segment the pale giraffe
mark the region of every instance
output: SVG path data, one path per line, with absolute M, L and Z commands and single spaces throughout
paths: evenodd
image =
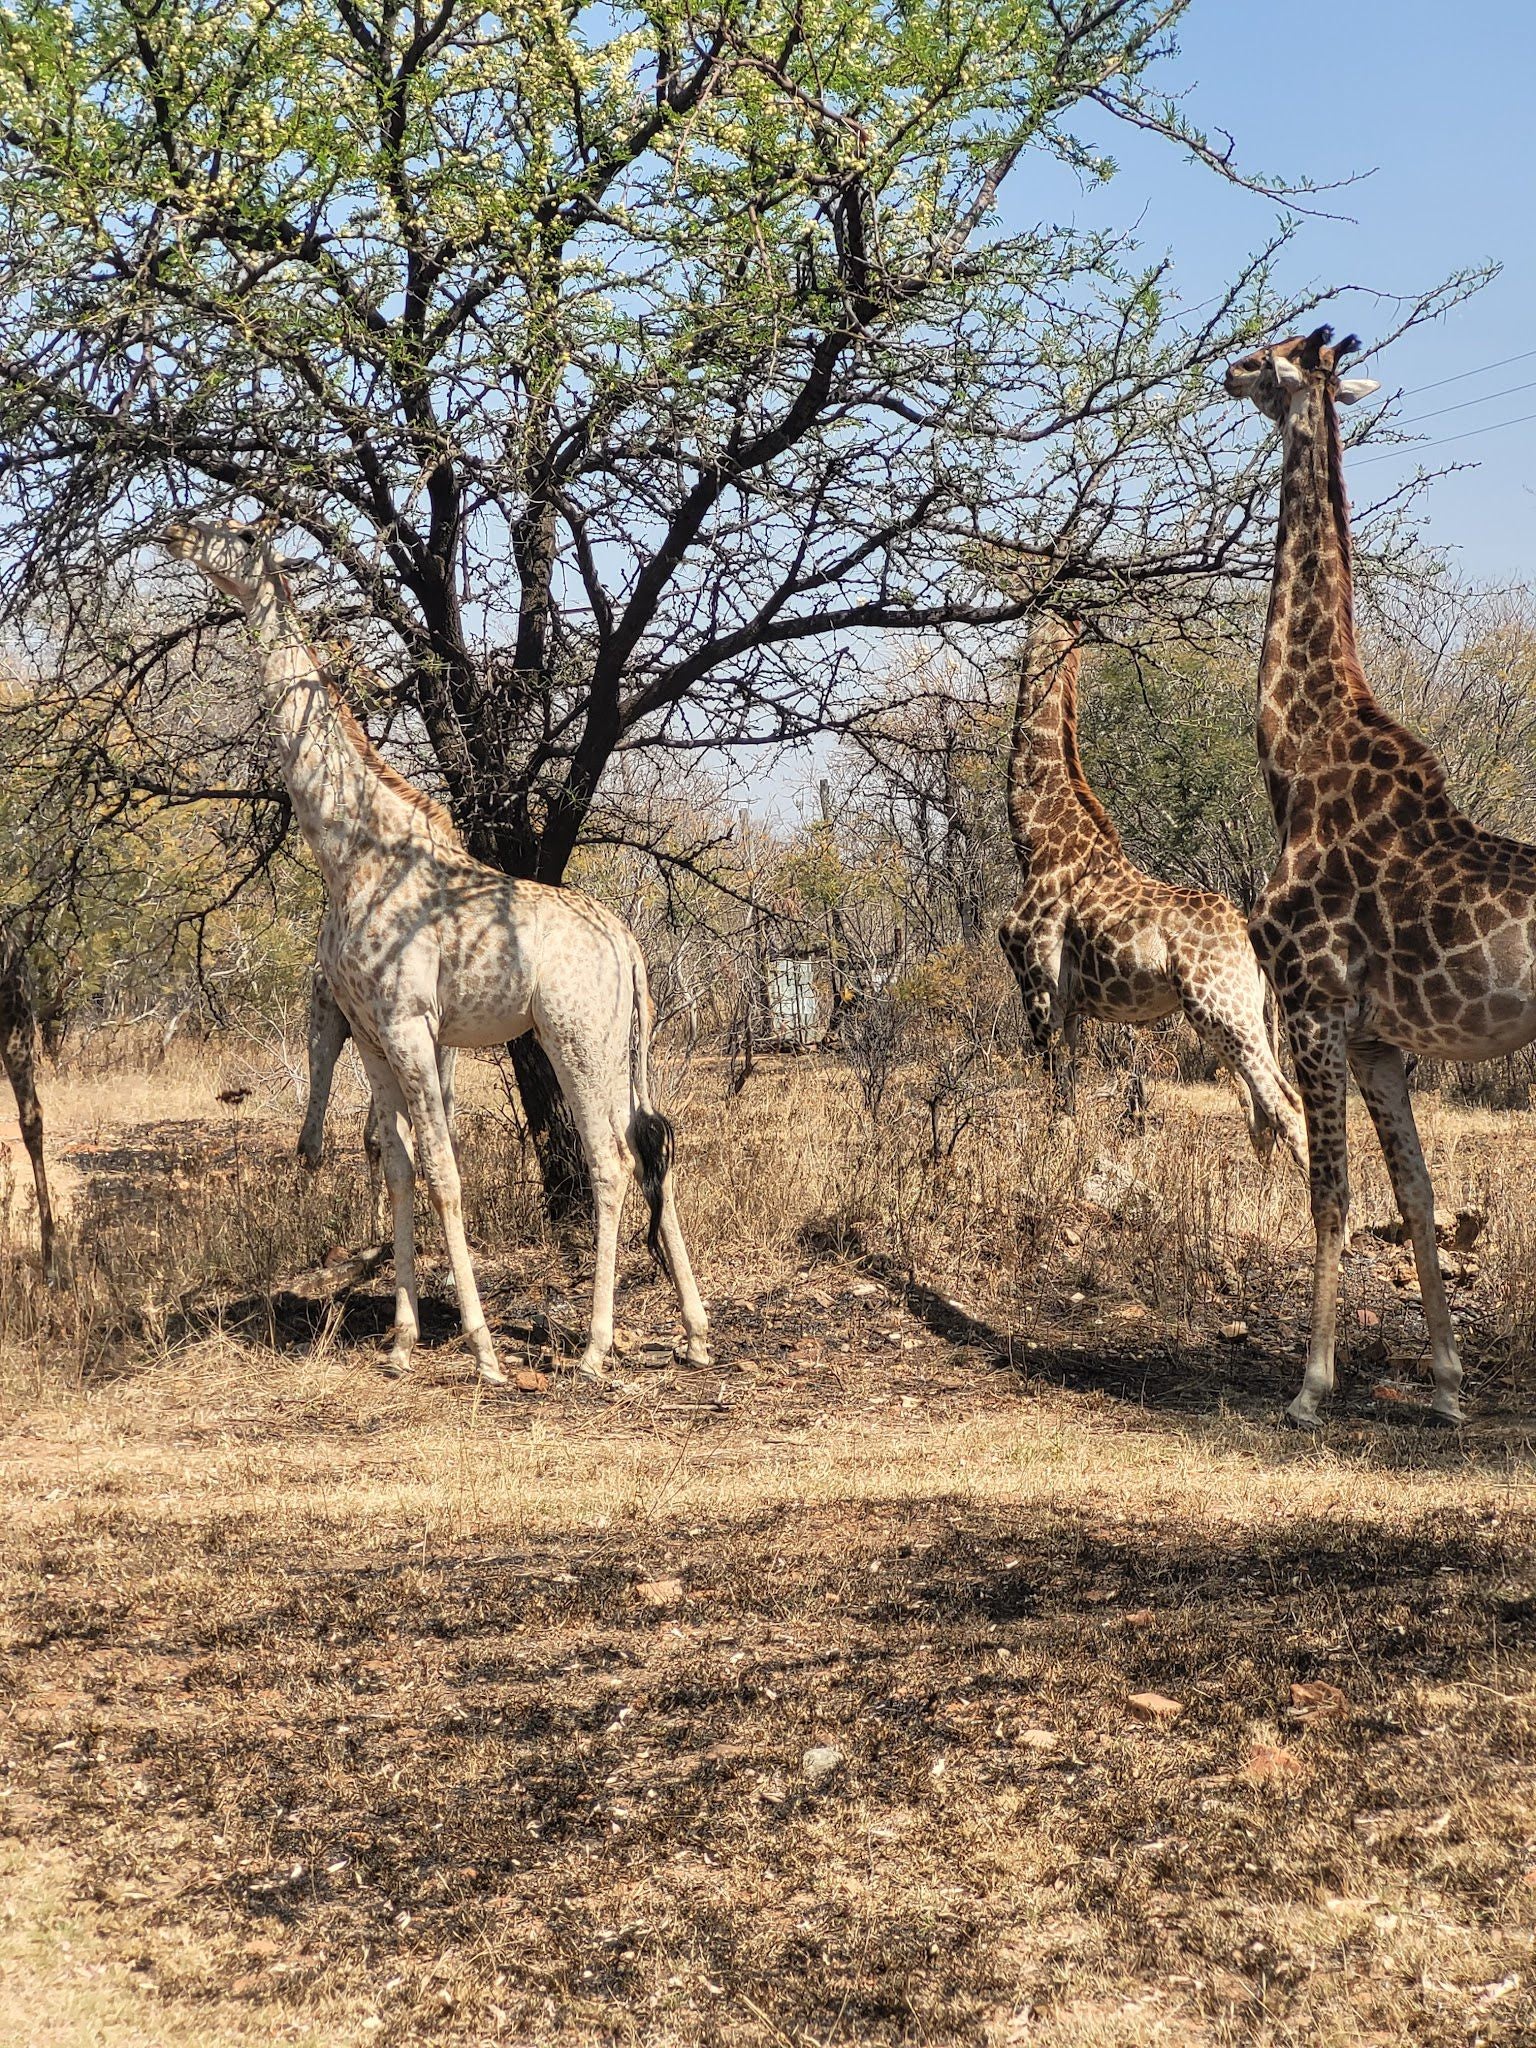
M 1258 679 L 1258 749 L 1280 836 L 1277 862 L 1250 926 L 1288 1024 L 1309 1129 L 1315 1250 L 1310 1343 L 1303 1384 L 1287 1413 L 1298 1426 L 1315 1426 L 1321 1399 L 1333 1389 L 1337 1295 L 1349 1200 L 1345 1105 L 1351 1071 L 1370 1111 L 1413 1244 L 1432 1353 L 1432 1419 L 1459 1423 L 1462 1373 L 1436 1247 L 1433 1192 L 1413 1117 L 1404 1054 L 1459 1061 L 1501 1056 L 1536 1038 L 1536 848 L 1482 829 L 1452 803 L 1437 756 L 1389 716 L 1368 688 L 1357 653 L 1353 613 L 1350 531 L 1336 408 L 1380 388 L 1372 379 L 1340 379 L 1338 359 L 1359 346 L 1354 336 L 1335 348 L 1328 326 L 1259 351 L 1228 368 L 1226 391 L 1251 402 L 1283 431 L 1283 464 L 1274 579 Z
M 12 934 L 0 929 L 0 1057 L 14 1092 L 22 1140 L 32 1167 L 39 1222 L 44 1275 L 51 1283 L 57 1276 L 57 1239 L 45 1164 L 43 1121 L 35 1077 L 40 1047 L 38 1022 L 25 950 Z
M 378 1108 L 384 1170 L 393 1206 L 397 1304 L 388 1368 L 406 1371 L 419 1333 L 413 1219 L 411 1133 L 448 1245 L 465 1336 L 483 1380 L 503 1382 L 469 1256 L 439 1068 L 443 1048 L 499 1045 L 531 1029 L 551 1061 L 582 1143 L 596 1199 L 596 1258 L 589 1340 L 578 1369 L 597 1378 L 612 1347 L 614 1285 L 621 1209 L 631 1166 L 637 1171 L 650 1208 L 649 1244 L 672 1277 L 681 1305 L 689 1363 L 708 1364 L 707 1322 L 673 1201 L 673 1127 L 652 1108 L 647 1065 L 652 1012 L 644 965 L 633 936 L 618 918 L 577 891 L 508 878 L 468 856 L 446 812 L 384 763 L 322 673 L 265 533 L 220 520 L 181 520 L 162 537 L 173 557 L 191 562 L 243 609 L 258 649 L 261 692 L 296 819 L 320 867 L 328 901 L 319 941 L 319 965 L 354 1034 Z
M 318 1170 L 323 1161 L 325 1120 L 337 1062 L 353 1030 L 337 1003 L 321 966 L 313 969 L 307 1027 L 308 1094 L 296 1149 L 299 1157 L 312 1172 Z M 382 1241 L 391 1228 L 389 1197 L 383 1174 L 378 1108 L 370 1093 L 362 1140 L 370 1191 L 370 1211 L 375 1241 Z M 441 1045 L 438 1050 L 439 1079 L 450 1137 L 454 1136 L 456 1121 L 455 1081 L 457 1049 Z
M 1086 780 L 1077 745 L 1077 689 L 1080 654 L 1076 633 L 1054 616 L 1035 616 L 1021 662 L 1008 781 L 1009 826 L 1025 885 L 998 931 L 1000 943 L 1015 973 L 1032 1037 L 1047 1066 L 1053 1068 L 1057 1033 L 1066 1039 L 1070 1083 L 1082 1018 L 1144 1025 L 1182 1011 L 1201 1040 L 1236 1077 L 1252 1144 L 1261 1159 L 1270 1158 L 1277 1135 L 1305 1171 L 1305 1141 L 1300 1103 L 1277 1061 L 1267 1024 L 1264 981 L 1239 911 L 1220 894 L 1165 884 L 1137 868 L 1124 851 L 1117 831 Z

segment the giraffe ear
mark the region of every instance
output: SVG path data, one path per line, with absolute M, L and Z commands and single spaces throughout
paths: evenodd
M 1293 392 L 1303 389 L 1306 382 L 1305 374 L 1291 358 L 1275 353 L 1271 358 L 1276 381 L 1282 390 Z
M 1334 390 L 1337 402 L 1348 405 L 1368 397 L 1381 388 L 1380 380 L 1362 377 L 1339 380 Z

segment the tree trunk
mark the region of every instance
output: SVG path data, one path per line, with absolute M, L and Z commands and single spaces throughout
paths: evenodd
M 540 1169 L 546 1214 L 556 1224 L 591 1212 L 591 1185 L 580 1141 L 551 1063 L 531 1031 L 507 1044 L 520 1103 Z M 516 803 L 516 792 L 498 787 L 493 771 L 502 767 L 495 731 L 486 729 L 483 705 L 478 730 L 480 751 L 492 773 L 454 788 L 453 814 L 469 850 L 478 860 L 513 877 L 526 880 L 538 877 L 546 849 L 526 825 L 526 808 Z M 446 640 L 441 664 L 447 670 L 457 647 L 450 634 Z M 471 709 L 461 677 L 462 714 Z M 559 883 L 559 873 L 542 878 Z

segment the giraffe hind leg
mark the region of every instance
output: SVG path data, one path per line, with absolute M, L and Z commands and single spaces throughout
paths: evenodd
M 620 1123 L 653 1217 L 649 1239 L 658 1261 L 674 1283 L 685 1331 L 684 1354 L 687 1364 L 700 1367 L 710 1364 L 707 1314 L 696 1283 L 676 1208 L 673 1180 L 673 1132 L 667 1120 L 639 1107 L 627 1119 L 627 1129 Z M 626 1103 L 616 1103 L 616 1115 L 622 1116 Z
M 1232 1016 L 1212 1001 L 1182 994 L 1184 1012 L 1205 1046 L 1234 1074 L 1252 1146 L 1261 1163 L 1268 1165 L 1278 1138 L 1305 1174 L 1308 1160 L 1306 1125 L 1301 1100 L 1279 1066 L 1259 1007 L 1253 1015 Z
M 1434 1386 L 1430 1415 L 1435 1422 L 1455 1426 L 1463 1420 L 1459 1397 L 1463 1370 L 1455 1341 L 1435 1234 L 1433 1188 L 1416 1128 L 1404 1058 L 1397 1048 L 1374 1042 L 1349 1047 L 1350 1065 L 1374 1123 L 1404 1222 L 1411 1234 L 1425 1317 L 1431 1342 L 1431 1368 Z

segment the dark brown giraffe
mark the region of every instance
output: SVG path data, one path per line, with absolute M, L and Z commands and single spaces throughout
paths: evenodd
M 0 1056 L 14 1092 L 22 1138 L 32 1165 L 38 1210 L 44 1273 L 52 1281 L 56 1272 L 56 1237 L 44 1157 L 43 1123 L 36 1083 L 36 1071 L 40 1044 L 38 1024 L 25 950 L 12 934 L 0 930 Z
M 1379 388 L 1371 379 L 1340 379 L 1337 362 L 1360 344 L 1352 337 L 1335 349 L 1324 326 L 1235 362 L 1225 376 L 1228 394 L 1249 400 L 1283 431 L 1284 454 L 1274 582 L 1259 672 L 1257 744 L 1280 836 L 1276 866 L 1252 919 L 1252 933 L 1287 1021 L 1307 1118 L 1316 1241 L 1310 1345 L 1303 1386 L 1287 1412 L 1299 1426 L 1315 1426 L 1319 1402 L 1333 1387 L 1337 1293 L 1349 1198 L 1346 1128 L 1347 1079 L 1352 1071 L 1374 1123 L 1413 1244 L 1432 1350 L 1433 1418 L 1456 1424 L 1462 1375 L 1435 1244 L 1432 1189 L 1410 1105 L 1405 1053 L 1462 1061 L 1501 1056 L 1536 1038 L 1536 849 L 1480 828 L 1452 804 L 1437 756 L 1385 712 L 1368 687 L 1358 657 L 1353 619 L 1350 533 L 1336 408 Z
M 1165 884 L 1137 868 L 1123 850 L 1117 831 L 1086 780 L 1077 746 L 1076 699 L 1080 654 L 1075 633 L 1053 616 L 1036 615 L 1022 660 L 1008 781 L 1009 825 L 1025 886 L 1001 925 L 998 937 L 1017 979 L 1030 1031 L 1043 1058 L 1052 1065 L 1057 1032 L 1066 1039 L 1070 1076 L 1082 1017 L 1142 1025 L 1182 1010 L 1201 1039 L 1237 1078 L 1252 1142 L 1261 1159 L 1271 1156 L 1277 1134 L 1305 1170 L 1305 1141 L 1300 1102 L 1278 1065 L 1266 1025 L 1264 983 L 1239 910 L 1218 894 Z

